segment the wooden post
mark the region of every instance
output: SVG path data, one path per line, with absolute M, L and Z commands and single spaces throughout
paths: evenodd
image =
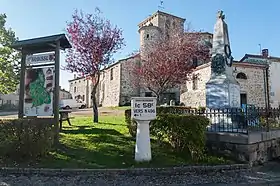
M 26 52 L 22 50 L 21 64 L 20 75 L 20 84 L 19 101 L 19 107 L 18 118 L 23 118 L 24 114 L 24 100 L 25 84 L 25 78 L 26 62 Z
M 59 142 L 59 130 L 60 132 L 59 125 L 59 83 L 60 65 L 60 60 L 59 62 L 60 56 L 60 42 L 59 39 L 56 43 L 55 58 L 55 76 L 54 99 L 54 109 L 53 107 L 54 112 L 55 128 L 55 135 L 54 139 L 56 144 L 60 143 Z

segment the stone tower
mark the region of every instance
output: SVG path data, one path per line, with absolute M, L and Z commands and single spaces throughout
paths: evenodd
M 152 48 L 153 44 L 157 42 L 161 38 L 162 34 L 161 29 L 158 27 L 153 25 L 153 23 L 149 23 L 149 25 L 141 27 L 139 30 L 140 38 L 140 53 L 142 58 L 143 58 L 147 57 L 145 55 L 149 49 L 150 50 Z
M 172 31 L 175 31 L 179 33 L 183 33 L 184 31 L 184 25 L 185 19 L 166 13 L 159 11 L 157 11 L 157 12 L 147 18 L 138 25 L 139 29 L 140 39 L 140 54 L 143 59 L 147 53 L 145 51 L 149 50 L 149 46 L 150 46 L 161 38 L 166 37 L 168 38 L 172 36 Z

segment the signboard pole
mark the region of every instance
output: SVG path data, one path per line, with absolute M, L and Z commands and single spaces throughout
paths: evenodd
M 20 74 L 20 82 L 19 99 L 19 107 L 18 118 L 23 118 L 24 114 L 24 102 L 25 86 L 25 80 L 24 82 L 25 77 L 26 63 L 26 52 L 24 51 L 22 51 L 21 63 Z
M 149 127 L 150 121 L 138 120 L 136 120 L 137 124 L 136 144 L 135 149 L 135 161 L 140 162 L 146 161 L 150 161 L 152 158 L 151 154 L 150 135 Z
M 54 139 L 58 144 L 59 140 L 59 81 L 60 63 L 59 59 L 60 57 L 60 41 L 58 40 L 56 44 L 55 57 L 55 84 L 54 91 L 55 89 L 54 96 L 54 106 L 53 111 L 54 111 L 55 129 L 56 132 L 55 135 Z
M 131 114 L 131 118 L 135 120 L 137 123 L 136 146 L 135 144 L 135 161 L 140 162 L 146 161 L 150 161 L 152 158 L 151 151 L 150 138 L 150 134 L 149 127 L 150 121 L 156 119 L 156 97 L 133 97 L 131 101 L 131 108 L 132 106 Z

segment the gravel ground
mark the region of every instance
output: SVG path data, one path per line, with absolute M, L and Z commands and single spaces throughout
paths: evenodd
M 102 186 L 113 185 L 128 186 L 139 185 L 143 186 L 147 185 L 151 186 L 160 185 L 195 185 L 197 184 L 202 185 L 206 184 L 205 186 L 209 184 L 214 185 L 221 185 L 218 183 L 223 183 L 222 185 L 228 183 L 234 183 L 234 185 L 244 185 L 240 183 L 251 183 L 256 186 L 258 185 L 253 182 L 272 180 L 277 178 L 276 177 L 272 178 L 272 176 L 266 174 L 246 171 L 229 171 L 225 172 L 220 172 L 204 174 L 200 175 L 193 173 L 188 173 L 181 175 L 174 175 L 170 176 L 166 175 L 141 176 L 133 175 L 127 176 L 129 175 L 104 175 L 100 174 L 88 175 L 65 176 L 61 175 L 60 176 L 28 175 L 0 175 L 0 186 L 29 186 L 34 185 L 39 186 L 43 185 L 50 186 L 62 185 L 69 186 L 84 186 L 91 185 Z M 268 185 L 266 184 L 260 184 L 263 185 Z

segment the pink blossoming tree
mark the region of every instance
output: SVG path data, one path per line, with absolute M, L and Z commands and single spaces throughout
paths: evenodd
M 72 20 L 67 23 L 67 34 L 72 45 L 72 48 L 67 51 L 66 58 L 66 64 L 65 69 L 73 73 L 77 73 L 80 77 L 86 77 L 92 79 L 93 87 L 91 91 L 91 95 L 93 106 L 93 122 L 98 124 L 98 110 L 96 96 L 97 88 L 99 83 L 100 77 L 100 73 L 103 68 L 113 63 L 112 55 L 121 49 L 124 45 L 124 39 L 122 36 L 122 30 L 117 27 L 112 25 L 109 20 L 101 17 L 99 9 L 96 9 L 95 14 L 85 14 L 81 11 L 79 12 L 76 10 L 72 16 Z
M 187 81 L 193 78 L 192 74 L 195 68 L 195 61 L 198 60 L 203 60 L 201 61 L 209 60 L 209 47 L 203 41 L 201 32 L 193 32 L 191 33 L 187 33 L 173 34 L 172 37 L 166 38 L 162 38 L 152 43 L 144 50 L 141 51 L 145 53 L 145 55 L 141 55 L 141 64 L 133 66 L 134 78 L 134 85 L 139 86 L 154 93 L 157 97 L 159 103 L 161 94 L 169 89 L 179 87 Z

